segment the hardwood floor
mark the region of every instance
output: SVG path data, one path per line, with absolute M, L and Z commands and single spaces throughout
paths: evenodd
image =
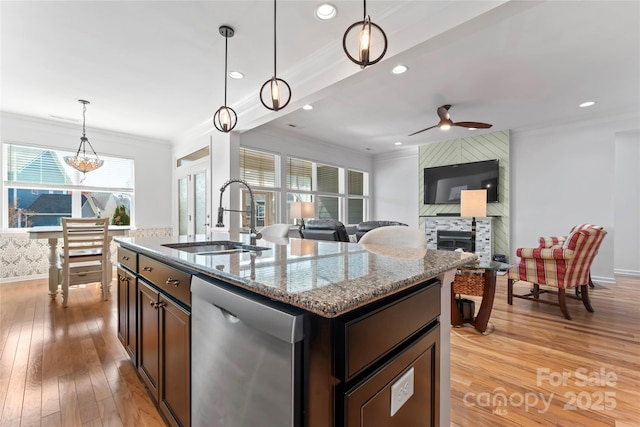
M 486 336 L 467 326 L 452 329 L 451 361 L 452 365 L 452 427 L 496 426 L 639 426 L 640 410 L 640 278 L 617 276 L 617 284 L 597 284 L 590 294 L 596 313 L 587 313 L 581 302 L 570 299 L 569 308 L 574 320 L 566 321 L 556 307 L 515 299 L 513 307 L 506 304 L 506 280 L 499 278 L 495 303 Z M 47 294 L 47 282 L 39 280 L 0 284 L 0 426 L 141 426 L 160 426 L 165 425 L 148 396 L 125 352 L 116 337 L 115 282 L 111 288 L 112 298 L 103 303 L 98 285 L 72 288 L 68 308 L 61 308 L 61 298 L 52 301 Z M 501 394 L 507 397 L 506 403 L 499 405 Z M 582 381 L 590 375 L 592 381 Z
M 68 307 L 63 309 L 60 295 L 53 301 L 48 295 L 46 279 L 0 284 L 0 426 L 161 426 L 165 424 L 146 392 L 116 335 L 117 325 L 115 281 L 111 287 L 111 296 L 108 302 L 102 300 L 99 284 L 71 287 Z
M 481 335 L 468 326 L 452 329 L 451 368 L 452 406 L 451 417 L 453 426 L 590 426 L 640 426 L 640 277 L 616 276 L 617 284 L 596 284 L 595 289 L 590 289 L 590 298 L 596 313 L 587 313 L 581 301 L 569 298 L 567 303 L 573 320 L 564 320 L 558 307 L 515 299 L 512 307 L 506 304 L 506 278 L 498 278 L 496 297 L 486 336 Z M 515 290 L 520 292 L 528 288 L 527 283 L 518 283 Z

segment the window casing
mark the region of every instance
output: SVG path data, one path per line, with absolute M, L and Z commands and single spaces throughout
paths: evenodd
M 132 225 L 132 211 L 134 191 L 134 161 L 130 159 L 100 155 L 105 164 L 97 170 L 84 174 L 68 166 L 64 161 L 64 156 L 74 155 L 74 152 L 16 144 L 4 144 L 3 189 L 4 228 L 25 228 L 44 225 L 61 225 L 61 217 L 108 217 L 112 219 L 111 224 Z M 125 210 L 124 215 L 119 209 L 122 205 Z

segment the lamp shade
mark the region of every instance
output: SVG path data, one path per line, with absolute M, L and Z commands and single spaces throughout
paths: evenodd
M 314 204 L 311 202 L 292 202 L 290 205 L 290 218 L 313 218 L 315 215 L 314 208 Z
M 461 193 L 461 217 L 486 217 L 487 190 L 463 190 Z

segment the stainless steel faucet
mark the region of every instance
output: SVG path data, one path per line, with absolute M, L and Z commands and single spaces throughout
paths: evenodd
M 257 232 L 256 228 L 255 211 L 255 202 L 252 190 L 246 181 L 235 178 L 236 179 L 231 179 L 224 183 L 220 189 L 220 199 L 218 211 L 216 227 L 224 227 L 223 216 L 224 211 L 247 213 L 243 210 L 235 210 L 223 208 L 222 203 L 223 193 L 228 186 L 233 183 L 238 183 L 242 184 L 247 188 L 249 192 L 251 205 L 250 210 L 250 245 L 256 245 L 256 240 L 262 238 L 261 234 Z

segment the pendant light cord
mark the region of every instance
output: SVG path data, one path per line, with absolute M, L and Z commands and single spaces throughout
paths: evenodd
M 365 20 L 367 15 L 366 10 L 366 0 L 363 0 L 364 8 L 363 20 Z
M 276 37 L 276 0 L 274 0 L 274 79 L 277 75 L 276 70 L 276 50 L 277 46 Z
M 83 103 L 83 134 L 81 139 L 81 143 L 83 151 L 83 156 L 87 157 L 86 156 L 86 145 L 83 143 L 82 142 L 87 140 L 86 137 L 85 125 L 86 117 L 85 118 L 86 112 L 86 103 Z
M 228 36 L 225 36 L 225 74 L 224 101 L 224 105 L 226 108 L 227 104 L 227 62 L 228 52 L 227 54 L 228 48 Z

